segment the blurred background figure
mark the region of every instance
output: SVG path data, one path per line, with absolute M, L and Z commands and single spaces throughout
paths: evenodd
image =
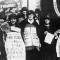
M 27 17 L 28 10 L 27 7 L 23 7 L 21 10 L 21 12 L 24 16 L 25 20 Z
M 2 27 L 1 27 L 4 22 L 4 19 L 0 19 L 0 60 L 7 60 L 7 58 L 5 48 L 5 42 L 4 35 L 4 31 L 2 29 Z
M 40 25 L 41 22 L 40 17 L 40 9 L 36 8 L 35 11 L 36 18 L 35 16 L 35 18 L 37 23 Z

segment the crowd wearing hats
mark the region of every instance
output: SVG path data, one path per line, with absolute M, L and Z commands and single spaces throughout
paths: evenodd
M 60 60 L 60 48 L 59 50 L 60 46 L 60 40 L 59 42 L 60 35 L 59 37 L 60 33 L 60 23 L 59 19 L 60 18 L 54 19 L 50 18 L 50 17 L 49 13 L 46 17 L 44 17 L 40 14 L 42 14 L 40 10 L 37 8 L 34 10 L 36 11 L 30 10 L 29 11 L 27 7 L 23 7 L 20 11 L 16 10 L 14 13 L 11 9 L 8 9 L 8 11 L 5 11 L 5 10 L 1 12 L 0 13 L 0 34 L 1 32 L 0 39 L 1 44 L 0 42 L 0 49 L 1 47 L 0 51 L 1 55 L 0 53 L 0 60 L 20 60 L 21 54 L 20 55 L 20 51 L 22 51 L 20 48 L 19 50 L 20 46 L 16 46 L 13 44 L 17 44 L 19 43 L 11 42 L 13 41 L 18 41 L 20 42 L 19 45 L 20 45 L 23 46 L 21 45 L 25 46 L 21 48 L 23 49 L 22 55 L 24 53 L 23 57 L 25 58 L 21 58 L 21 60 Z M 18 39 L 19 37 L 19 39 L 14 40 L 13 38 L 12 40 L 12 37 L 9 37 L 9 35 L 10 33 L 12 34 L 13 32 L 13 35 L 10 35 L 12 36 L 14 35 L 15 37 L 15 34 L 19 35 Z M 10 51 L 18 52 L 15 54 L 19 55 L 19 57 L 17 58 L 16 59 L 17 55 L 16 57 L 14 53 L 13 55 L 13 52 Z M 11 50 L 12 44 L 14 49 Z M 11 39 L 8 39 L 8 37 L 10 38 Z M 10 43 L 11 43 L 11 45 L 9 45 Z M 58 21 L 56 20 L 58 19 Z M 8 46 L 7 45 L 8 43 Z

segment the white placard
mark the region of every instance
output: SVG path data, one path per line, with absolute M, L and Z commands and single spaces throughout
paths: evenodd
M 5 43 L 5 47 L 7 55 L 7 60 L 26 60 L 26 57 L 25 46 L 20 33 L 14 32 L 9 32 L 8 34 L 7 32 L 6 42 Z
M 37 37 L 36 26 L 35 28 L 32 24 L 31 26 L 27 25 L 30 27 L 26 27 L 24 30 L 24 37 L 25 45 L 28 46 L 38 46 L 39 47 L 40 46 L 40 42 L 38 36 Z
M 54 35 L 48 32 L 45 38 L 44 42 L 50 44 L 51 44 L 52 41 L 54 37 Z
M 32 33 L 32 38 L 33 46 L 35 46 L 39 47 L 40 46 L 40 42 L 38 36 L 34 33 L 33 35 Z
M 56 49 L 57 57 L 60 57 L 60 38 L 58 38 L 56 45 Z
M 32 46 L 31 34 L 31 28 L 29 27 L 25 27 L 24 32 L 24 36 L 25 46 L 27 47 L 28 46 Z

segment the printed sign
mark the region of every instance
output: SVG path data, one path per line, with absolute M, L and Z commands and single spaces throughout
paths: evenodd
M 45 38 L 44 42 L 45 42 L 49 44 L 51 44 L 52 41 L 54 37 L 54 35 L 48 32 Z
M 7 55 L 7 60 L 26 60 L 26 57 L 25 46 L 20 33 L 14 32 L 9 32 L 8 34 L 7 32 L 6 42 L 5 43 L 5 47 Z
M 33 26 L 29 27 L 31 26 L 27 27 L 26 27 L 24 31 L 24 37 L 25 45 L 28 46 L 38 46 L 39 47 L 40 46 L 40 42 L 36 32 L 36 27 Z
M 60 36 L 57 41 L 56 48 L 57 57 L 60 57 Z

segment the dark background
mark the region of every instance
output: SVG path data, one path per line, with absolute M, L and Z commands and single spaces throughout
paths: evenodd
M 41 9 L 43 17 L 46 17 L 47 14 L 51 15 L 50 16 L 50 18 L 57 18 L 55 17 L 59 18 L 58 17 L 55 12 L 54 9 L 53 4 L 53 0 L 41 0 L 41 5 L 42 11 Z M 58 6 L 59 11 L 60 9 L 60 0 L 57 0 Z

